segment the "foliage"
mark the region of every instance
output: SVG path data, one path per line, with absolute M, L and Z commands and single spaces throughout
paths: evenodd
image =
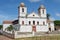
M 51 14 L 47 14 L 47 19 L 49 19 L 50 15 Z
M 55 20 L 54 22 L 55 26 L 60 26 L 60 20 Z
M 13 26 L 11 25 L 8 27 L 7 28 L 8 31 L 12 31 L 13 30 Z
M 3 25 L 0 25 L 0 29 L 3 28 Z

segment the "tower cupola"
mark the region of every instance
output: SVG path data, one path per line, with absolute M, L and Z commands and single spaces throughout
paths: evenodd
M 45 9 L 44 5 L 41 5 L 38 10 L 38 13 L 40 17 L 46 17 L 46 7 Z
M 40 9 L 45 9 L 44 5 L 42 5 L 41 4 Z
M 25 7 L 25 4 L 22 2 L 20 5 L 20 7 Z

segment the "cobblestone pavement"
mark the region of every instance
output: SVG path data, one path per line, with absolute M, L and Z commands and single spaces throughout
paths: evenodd
M 12 39 L 2 35 L 0 35 L 0 40 L 14 40 Z

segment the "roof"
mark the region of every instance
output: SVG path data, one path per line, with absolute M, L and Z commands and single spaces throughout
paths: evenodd
M 4 22 L 3 20 L 3 24 L 12 24 L 12 21 L 5 20 Z
M 11 23 L 14 24 L 18 24 L 18 20 L 15 20 Z
M 47 18 L 47 23 L 50 23 L 55 21 L 49 20 Z

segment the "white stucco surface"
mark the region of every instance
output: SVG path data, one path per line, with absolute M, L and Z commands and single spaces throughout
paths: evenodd
M 54 22 L 51 22 L 50 25 L 51 27 L 51 31 L 54 31 Z
M 3 31 L 6 31 L 4 30 L 12 24 L 3 24 Z

